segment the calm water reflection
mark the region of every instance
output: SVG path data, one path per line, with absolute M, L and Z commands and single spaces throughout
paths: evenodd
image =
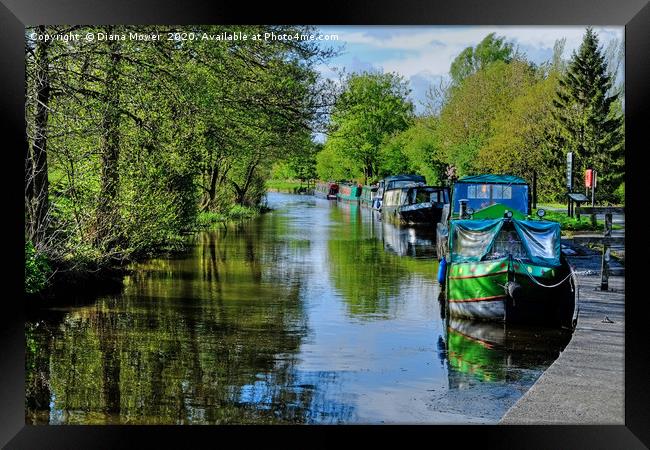
M 431 233 L 382 223 L 368 209 L 302 196 L 269 193 L 268 201 L 275 211 L 235 228 L 197 234 L 187 255 L 173 259 L 156 259 L 137 265 L 119 295 L 98 298 L 88 306 L 50 311 L 27 323 L 27 423 L 157 423 L 166 424 L 275 423 L 495 423 L 557 356 L 569 337 L 545 329 L 507 329 L 498 325 L 445 321 L 438 302 L 439 287 L 436 281 L 435 238 Z

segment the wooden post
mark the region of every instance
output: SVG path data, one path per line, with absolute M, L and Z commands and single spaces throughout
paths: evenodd
M 611 237 L 612 227 L 612 213 L 608 211 L 605 215 L 605 226 L 604 235 L 605 239 L 603 242 L 603 251 L 601 269 L 601 291 L 608 291 L 608 283 L 610 252 L 610 245 L 608 242 L 607 238 Z

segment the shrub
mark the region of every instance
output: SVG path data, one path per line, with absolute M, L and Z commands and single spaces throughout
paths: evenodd
M 37 251 L 31 241 L 27 241 L 25 247 L 25 291 L 28 293 L 35 293 L 41 291 L 46 287 L 51 270 L 48 260 L 43 254 Z
M 620 186 L 614 191 L 614 195 L 616 199 L 616 200 L 619 204 L 624 205 L 625 203 L 625 182 L 622 182 Z

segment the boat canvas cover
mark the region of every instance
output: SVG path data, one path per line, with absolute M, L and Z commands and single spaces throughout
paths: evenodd
M 499 219 L 489 220 L 452 220 L 451 225 L 450 241 L 451 257 L 451 262 L 477 262 L 482 260 L 490 251 L 503 225 L 507 219 Z M 512 219 L 516 231 L 526 251 L 527 257 L 533 264 L 554 267 L 560 266 L 561 239 L 560 224 L 556 222 L 546 221 L 518 220 Z

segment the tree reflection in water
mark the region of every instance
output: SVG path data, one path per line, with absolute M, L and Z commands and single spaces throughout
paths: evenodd
M 437 302 L 440 292 L 436 279 L 435 241 L 428 238 L 425 231 L 382 223 L 369 209 L 302 196 L 275 194 L 276 211 L 243 224 L 193 236 L 188 253 L 135 264 L 120 292 L 89 299 L 84 306 L 45 310 L 26 323 L 26 419 L 29 424 L 76 424 L 371 423 L 461 423 L 497 420 L 557 355 L 562 341 L 546 330 L 493 329 L 488 325 L 445 323 L 445 310 Z M 487 403 L 477 401 L 477 392 L 484 392 Z

